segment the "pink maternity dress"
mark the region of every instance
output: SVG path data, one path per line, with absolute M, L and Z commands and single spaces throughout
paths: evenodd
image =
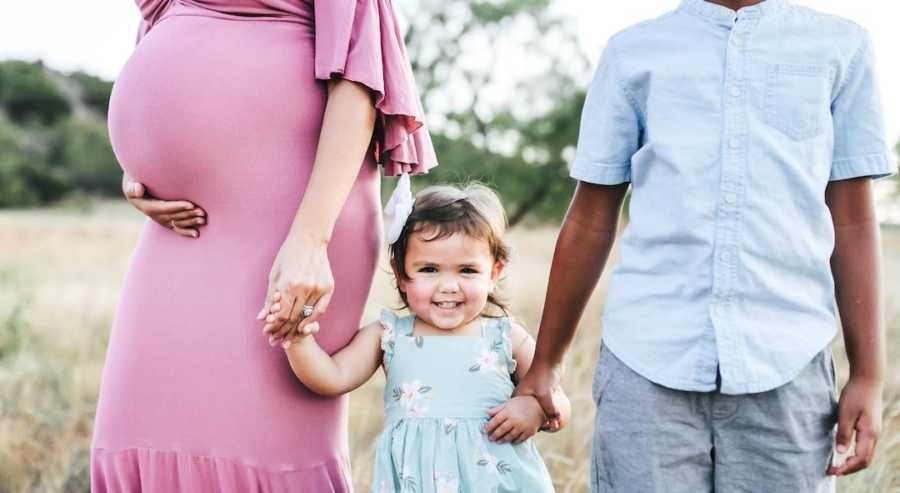
M 373 143 L 337 222 L 328 251 L 337 287 L 317 338 L 331 353 L 347 344 L 358 327 L 375 268 L 381 237 L 378 161 L 387 175 L 424 172 L 436 162 L 398 26 L 389 0 L 137 0 L 144 20 L 136 49 L 117 79 L 110 104 L 109 129 L 115 153 L 124 170 L 161 199 L 189 199 L 209 212 L 198 240 L 183 237 L 151 221 L 146 222 L 127 274 L 109 340 L 92 445 L 92 488 L 94 492 L 345 492 L 351 489 L 347 439 L 347 399 L 314 396 L 295 379 L 280 348 L 271 348 L 255 317 L 263 304 L 269 271 L 292 221 L 311 174 L 325 106 L 327 79 L 346 78 L 370 87 L 378 113 Z

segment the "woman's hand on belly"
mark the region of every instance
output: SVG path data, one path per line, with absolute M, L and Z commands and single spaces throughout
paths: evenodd
M 164 227 L 171 229 L 177 233 L 187 237 L 199 238 L 199 228 L 206 224 L 206 212 L 189 201 L 168 201 L 156 199 L 148 193 L 142 184 L 134 181 L 128 175 L 124 173 L 122 184 L 123 193 L 130 204 L 143 214 Z

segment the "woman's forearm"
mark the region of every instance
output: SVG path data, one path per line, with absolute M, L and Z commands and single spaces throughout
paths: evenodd
M 355 181 L 370 145 L 375 121 L 375 110 L 370 92 L 367 88 L 357 83 L 343 79 L 329 82 L 328 98 L 311 178 L 292 224 L 291 233 L 304 235 L 316 241 L 327 243 L 330 239 L 334 225 Z

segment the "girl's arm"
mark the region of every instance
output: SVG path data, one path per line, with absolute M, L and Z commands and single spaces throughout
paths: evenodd
M 315 393 L 327 396 L 336 396 L 349 392 L 365 383 L 375 372 L 381 363 L 382 355 L 380 344 L 383 329 L 378 321 L 361 328 L 348 345 L 333 355 L 326 353 L 311 335 L 300 335 L 285 349 L 291 368 L 299 380 Z M 317 329 L 315 321 L 309 328 L 313 331 Z

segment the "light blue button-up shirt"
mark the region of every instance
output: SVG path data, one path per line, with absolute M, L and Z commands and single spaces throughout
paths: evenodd
M 896 166 L 885 137 L 869 35 L 857 24 L 781 0 L 770 0 L 736 11 L 701 0 L 684 0 L 676 11 L 619 32 L 608 42 L 585 102 L 577 151 L 570 175 L 581 181 L 608 185 L 631 182 L 630 221 L 621 239 L 621 260 L 613 272 L 604 317 L 603 343 L 635 372 L 665 387 L 695 391 L 715 390 L 718 367 L 723 394 L 759 393 L 789 382 L 835 335 L 837 324 L 830 259 L 834 244 L 833 222 L 823 197 L 828 181 L 864 176 L 880 177 L 893 173 Z

